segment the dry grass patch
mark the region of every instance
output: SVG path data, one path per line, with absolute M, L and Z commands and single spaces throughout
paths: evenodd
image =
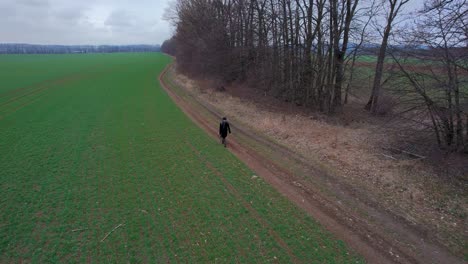
M 244 124 L 301 154 L 307 159 L 324 164 L 329 170 L 341 180 L 365 192 L 372 200 L 376 201 L 384 208 L 389 210 L 415 224 L 427 227 L 440 241 L 448 246 L 455 252 L 463 254 L 467 231 L 466 218 L 468 211 L 466 184 L 458 182 L 447 181 L 424 160 L 412 159 L 393 159 L 392 155 L 386 154 L 382 147 L 390 144 L 392 139 L 384 133 L 379 125 L 360 120 L 357 122 L 352 119 L 338 124 L 327 122 L 327 118 L 319 115 L 302 112 L 281 111 L 267 106 L 254 98 L 232 96 L 229 92 L 217 91 L 215 83 L 207 81 L 195 81 L 177 73 L 173 73 L 175 81 L 199 100 L 210 104 L 236 123 Z

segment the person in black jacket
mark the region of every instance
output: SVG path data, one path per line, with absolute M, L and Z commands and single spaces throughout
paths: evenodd
M 226 118 L 227 117 L 223 117 L 219 127 L 219 134 L 221 138 L 221 142 L 226 148 L 226 138 L 229 131 L 229 135 L 231 132 L 229 123 Z

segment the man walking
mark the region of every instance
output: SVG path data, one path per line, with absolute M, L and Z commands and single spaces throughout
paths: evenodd
M 219 134 L 221 138 L 221 142 L 226 148 L 226 138 L 229 131 L 229 135 L 231 132 L 230 128 L 229 123 L 226 118 L 227 117 L 223 117 L 219 127 Z

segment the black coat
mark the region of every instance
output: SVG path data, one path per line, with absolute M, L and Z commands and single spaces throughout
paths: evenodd
M 223 120 L 220 124 L 219 129 L 219 135 L 224 138 L 227 137 L 228 132 L 231 133 L 230 127 L 228 122 Z

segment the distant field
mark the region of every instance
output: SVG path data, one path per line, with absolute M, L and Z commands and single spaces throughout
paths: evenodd
M 253 177 L 253 172 L 191 122 L 173 103 L 160 87 L 156 78 L 171 59 L 161 54 L 141 54 L 54 55 L 1 55 L 0 61 L 0 263 L 90 262 L 94 263 L 139 262 L 269 262 L 348 263 L 363 262 L 362 258 L 351 252 L 343 242 L 337 240 L 258 177 Z

